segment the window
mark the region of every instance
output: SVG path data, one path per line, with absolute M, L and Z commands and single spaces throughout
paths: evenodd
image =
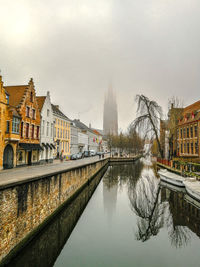
M 9 104 L 9 95 L 7 93 L 6 96 L 7 104 Z
M 191 143 L 191 154 L 193 154 L 193 143 Z
M 30 109 L 27 105 L 26 110 L 26 116 L 29 117 L 30 117 Z
M 37 126 L 36 138 L 39 139 L 39 128 L 41 127 Z
M 47 115 L 49 118 L 49 113 L 50 113 L 49 109 L 47 109 Z
M 199 143 L 195 142 L 195 154 L 198 154 L 198 144 Z
M 29 138 L 29 123 L 26 123 L 26 138 Z
M 183 153 L 183 144 L 181 142 L 181 153 Z
M 33 102 L 33 92 L 31 92 L 30 95 L 30 101 Z
M 10 131 L 10 121 L 7 121 L 6 124 L 6 132 L 9 133 Z
M 19 130 L 20 120 L 19 118 L 13 117 L 12 124 L 12 132 L 15 133 L 19 134 Z
M 35 109 L 32 109 L 32 118 L 35 119 Z
M 53 123 L 51 123 L 51 137 L 53 137 Z
M 183 133 L 181 128 L 181 138 L 183 138 Z
M 184 143 L 184 153 L 186 153 L 186 143 Z
M 25 123 L 21 122 L 21 137 L 23 137 L 23 132 L 24 124 Z
M 59 127 L 57 130 L 57 138 L 59 138 Z
M 179 129 L 177 129 L 177 139 L 179 139 Z
M 186 135 L 186 129 L 184 127 L 183 132 L 183 136 L 185 139 Z
M 193 138 L 193 126 L 191 126 L 190 131 L 190 137 Z
M 47 122 L 47 127 L 46 136 L 49 136 L 49 122 Z
M 34 125 L 32 125 L 32 133 L 31 136 L 33 140 L 34 138 Z
M 187 138 L 189 138 L 189 128 L 187 126 Z
M 190 153 L 189 150 L 189 141 L 187 144 L 187 153 L 189 154 Z
M 198 129 L 196 124 L 195 127 L 195 137 L 197 137 L 197 129 Z
M 44 135 L 45 122 L 45 120 L 42 120 L 42 135 Z

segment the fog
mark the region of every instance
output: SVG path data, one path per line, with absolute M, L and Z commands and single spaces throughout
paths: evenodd
M 200 1 L 196 0 L 97 0 L 58 0 L 39 1 L 35 0 L 0 0 L 0 67 L 5 85 L 26 84 L 33 77 L 38 95 L 43 95 L 50 89 L 52 102 L 60 105 L 67 116 L 72 119 L 79 118 L 87 124 L 91 123 L 92 127 L 103 128 L 103 110 L 104 94 L 111 82 L 116 92 L 118 105 L 119 127 L 124 130 L 135 117 L 136 105 L 134 101 L 135 95 L 142 93 L 155 100 L 167 111 L 168 98 L 174 95 L 182 98 L 185 105 L 189 104 L 199 99 L 200 75 L 200 55 L 199 51 L 200 43 L 199 31 L 200 25 Z

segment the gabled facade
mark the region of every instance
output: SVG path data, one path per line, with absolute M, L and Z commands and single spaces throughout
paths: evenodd
M 27 85 L 11 86 L 6 86 L 5 88 L 9 96 L 9 103 L 10 107 L 14 108 L 21 118 L 21 121 L 19 129 L 20 133 L 20 138 L 17 149 L 17 158 L 16 162 L 17 166 L 29 165 L 38 164 L 39 162 L 39 151 L 42 149 L 40 145 L 40 111 L 39 111 L 33 79 L 32 77 Z
M 40 163 L 51 162 L 53 162 L 54 152 L 55 147 L 54 142 L 54 118 L 53 113 L 49 91 L 48 91 L 46 96 L 38 96 L 37 99 L 39 109 L 41 118 L 41 122 L 40 129 L 41 129 L 40 134 L 40 145 L 44 149 L 40 151 L 40 155 L 39 160 L 40 158 Z
M 54 141 L 56 148 L 54 157 L 58 158 L 61 156 L 65 159 L 69 159 L 70 157 L 70 126 L 71 122 L 69 118 L 63 113 L 60 110 L 58 105 L 53 105 L 52 103 L 52 107 L 55 124 L 54 125 Z

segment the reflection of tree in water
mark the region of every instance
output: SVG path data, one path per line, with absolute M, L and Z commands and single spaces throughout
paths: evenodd
M 138 229 L 136 235 L 137 240 L 146 241 L 152 236 L 158 235 L 159 230 L 163 227 L 164 223 L 164 217 L 165 205 L 161 201 L 160 194 L 159 180 L 155 179 L 154 175 L 152 170 L 144 170 L 142 176 L 138 181 L 134 189 L 129 191 L 129 196 L 132 208 L 138 217 L 137 225 Z
M 185 203 L 184 197 L 184 193 L 176 192 L 175 192 L 164 187 L 164 188 L 161 189 L 162 200 L 166 202 L 168 205 L 165 216 L 167 229 L 168 229 L 168 233 L 172 246 L 177 247 L 175 248 L 180 248 L 184 246 L 187 246 L 188 244 L 191 240 L 191 232 L 186 225 L 187 225 L 186 213 L 183 209 L 183 203 Z
M 118 190 L 122 189 L 125 183 L 128 187 L 132 186 L 133 187 L 137 181 L 138 178 L 141 172 L 141 171 L 143 164 L 139 161 L 133 164 L 121 165 L 110 165 L 106 173 L 103 178 L 103 194 L 104 208 L 107 214 L 109 221 L 111 221 L 112 216 L 115 211 L 116 207 L 117 197 Z
M 188 217 L 188 207 L 185 207 L 185 211 L 181 211 L 182 203 L 184 195 L 168 189 L 168 192 L 159 186 L 159 179 L 156 178 L 154 169 L 151 164 L 147 164 L 143 159 L 134 164 L 120 165 L 116 165 L 110 166 L 103 179 L 103 186 L 104 206 L 110 218 L 115 210 L 118 190 L 121 190 L 125 184 L 128 189 L 128 193 L 132 209 L 137 216 L 138 216 L 136 238 L 144 242 L 148 240 L 153 236 L 157 235 L 160 229 L 165 226 L 168 230 L 168 235 L 172 245 L 177 248 L 187 245 L 191 238 L 191 232 L 188 227 L 195 233 L 194 223 L 189 226 L 189 218 L 191 221 L 191 213 Z M 200 211 L 198 215 L 200 219 Z

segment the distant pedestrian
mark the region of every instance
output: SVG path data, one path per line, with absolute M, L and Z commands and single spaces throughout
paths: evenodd
M 60 154 L 60 161 L 63 162 L 63 149 Z

